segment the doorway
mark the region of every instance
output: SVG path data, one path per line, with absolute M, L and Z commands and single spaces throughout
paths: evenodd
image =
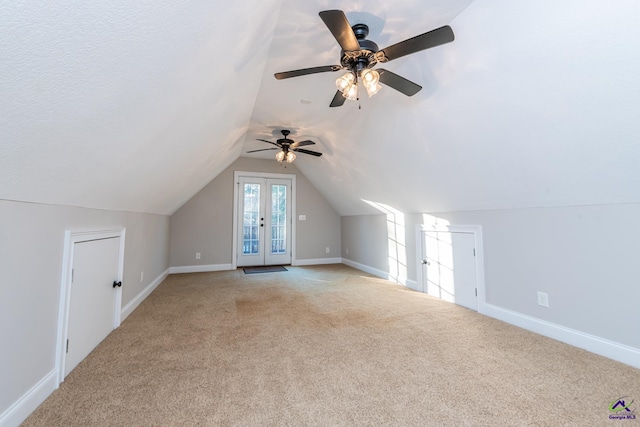
M 479 310 L 479 297 L 483 297 L 484 290 L 480 257 L 479 230 L 469 227 L 458 226 L 458 227 L 451 226 L 441 229 L 431 229 L 423 226 L 419 231 L 419 259 L 418 274 L 421 284 L 422 291 L 434 297 L 460 305 L 475 311 Z
M 234 225 L 234 250 L 236 267 L 249 266 L 280 265 L 292 264 L 295 227 L 292 220 L 295 204 L 293 175 L 288 175 L 237 173 L 236 180 Z
M 57 353 L 58 383 L 62 382 L 67 375 L 113 330 L 119 326 L 120 322 L 121 290 L 124 253 L 124 230 L 66 233 L 58 334 L 58 349 Z

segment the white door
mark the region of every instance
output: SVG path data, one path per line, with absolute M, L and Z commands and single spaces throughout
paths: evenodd
M 422 244 L 423 292 L 446 301 L 452 302 L 477 311 L 478 307 L 477 298 L 477 288 L 475 242 L 474 233 L 466 232 L 432 231 L 423 231 L 422 236 Z
M 291 187 L 291 180 L 254 177 L 239 177 L 238 213 L 237 248 L 237 266 L 278 265 L 291 264 Z
M 71 291 L 69 310 L 64 376 L 66 376 L 114 329 L 115 321 L 116 290 L 114 288 L 114 282 L 118 277 L 120 237 L 101 239 L 74 243 Z

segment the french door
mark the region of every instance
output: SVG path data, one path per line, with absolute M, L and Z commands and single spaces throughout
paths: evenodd
M 237 237 L 237 266 L 282 265 L 291 263 L 292 255 L 291 240 L 292 182 L 288 179 L 264 178 L 260 177 L 240 176 L 238 180 Z

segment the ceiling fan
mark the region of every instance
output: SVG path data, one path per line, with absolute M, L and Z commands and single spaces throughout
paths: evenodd
M 329 107 L 338 107 L 343 105 L 346 99 L 354 100 L 358 99 L 358 80 L 361 80 L 369 96 L 373 96 L 381 87 L 380 82 L 408 96 L 414 95 L 423 88 L 415 83 L 385 69 L 372 70 L 377 63 L 384 63 L 410 54 L 454 41 L 454 35 L 450 26 L 444 26 L 387 47 L 380 51 L 376 43 L 366 38 L 370 30 L 366 24 L 350 25 L 344 13 L 340 10 L 327 10 L 319 12 L 320 17 L 337 41 L 341 48 L 341 54 L 340 65 L 329 65 L 275 73 L 275 78 L 279 80 L 311 74 L 344 70 L 349 72 L 336 80 L 337 91 Z
M 316 144 L 312 141 L 308 140 L 297 142 L 295 142 L 287 137 L 291 132 L 285 129 L 280 131 L 283 135 L 283 138 L 279 139 L 275 142 L 268 141 L 263 139 L 256 139 L 260 141 L 277 146 L 274 148 L 270 148 L 247 151 L 247 153 L 251 153 L 263 151 L 279 150 L 276 155 L 276 161 L 281 162 L 285 161 L 288 163 L 292 163 L 296 157 L 295 152 L 307 154 L 318 157 L 322 155 L 322 153 L 304 149 L 299 147 Z

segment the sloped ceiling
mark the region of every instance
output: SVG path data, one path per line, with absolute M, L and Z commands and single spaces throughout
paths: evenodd
M 0 97 L 1 143 L 0 198 L 118 210 L 170 214 L 238 157 L 242 145 L 233 144 L 243 138 L 249 125 L 264 65 L 280 9 L 280 0 L 264 0 L 247 7 L 244 2 L 222 1 L 133 1 L 83 2 L 59 1 L 42 3 L 18 0 L 0 3 Z
M 171 214 L 240 155 L 270 158 L 274 153 L 245 154 L 249 150 L 266 147 L 254 138 L 276 139 L 280 128 L 292 128 L 294 139 L 313 139 L 322 158 L 298 155 L 297 166 L 343 216 L 373 212 L 365 200 L 383 203 L 405 212 L 418 212 L 640 202 L 640 119 L 640 54 L 639 5 L 633 0 L 604 3 L 596 0 L 559 2 L 544 1 L 399 0 L 395 2 L 266 0 L 246 6 L 241 2 L 125 2 L 91 3 L 53 2 L 45 4 L 21 1 L 0 4 L 0 121 L 0 198 L 131 211 Z M 319 10 L 343 9 L 351 23 L 368 23 L 371 38 L 383 47 L 443 25 L 453 26 L 455 42 L 390 62 L 385 67 L 423 86 L 423 91 L 409 98 L 385 86 L 376 96 L 329 109 L 337 72 L 276 81 L 274 72 L 339 63 L 339 47 L 318 16 Z

